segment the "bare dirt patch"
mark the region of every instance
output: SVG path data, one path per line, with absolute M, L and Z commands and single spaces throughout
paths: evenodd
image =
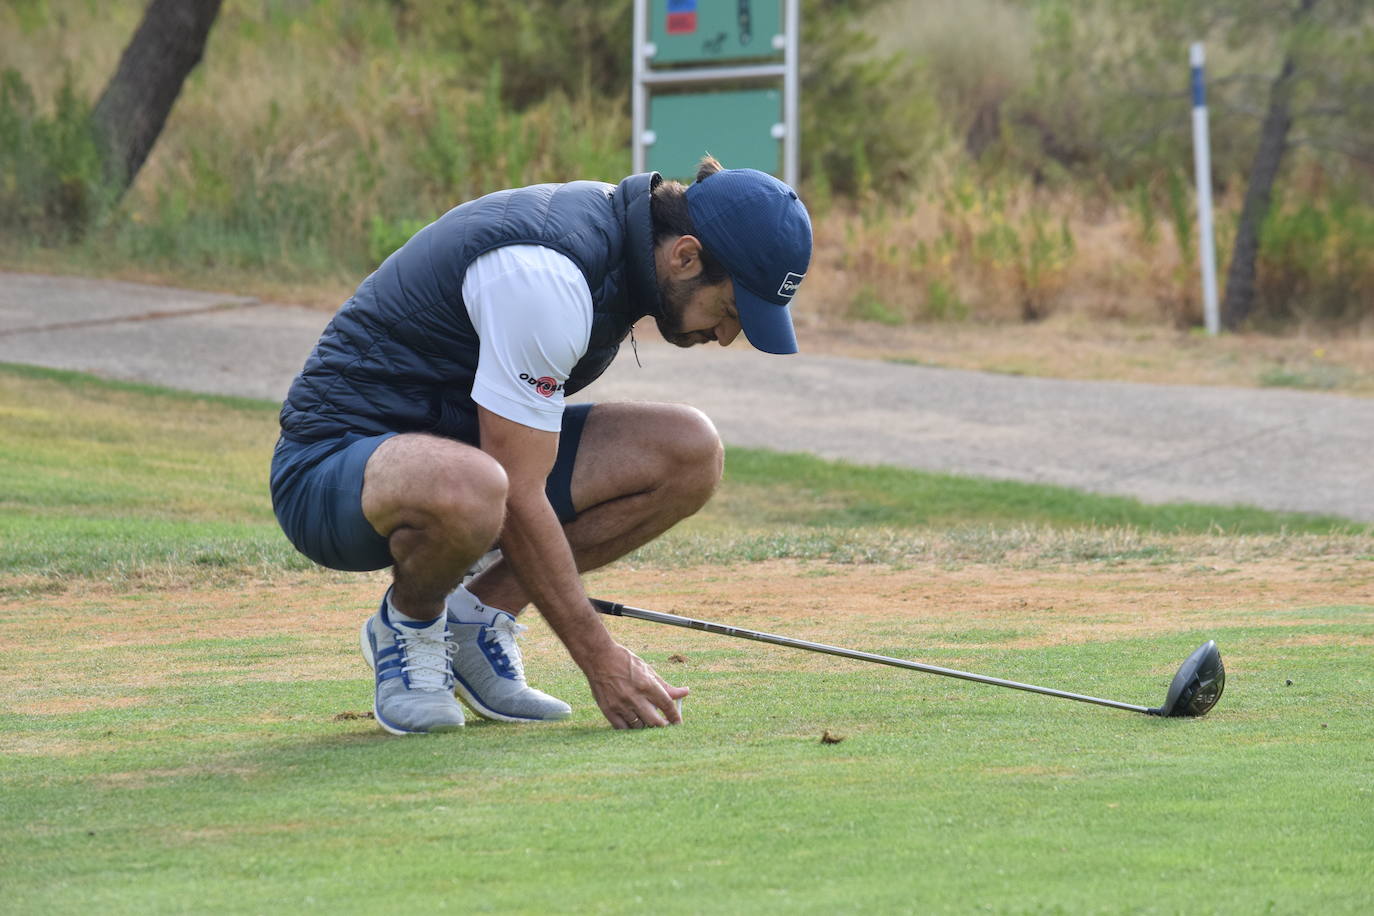
M 590 593 L 643 607 L 876 651 L 930 647 L 974 651 L 982 647 L 1019 648 L 1082 643 L 1141 634 L 1163 634 L 1230 625 L 1351 623 L 1316 609 L 1337 606 L 1368 607 L 1374 620 L 1374 564 L 1351 558 L 1278 557 L 1242 562 L 1117 565 L 1069 564 L 1049 569 L 927 563 L 902 568 L 793 561 L 671 569 L 613 569 L 587 577 Z M 27 599 L 23 614 L 14 602 L 0 602 L 0 643 L 7 645 L 9 662 L 0 675 L 0 690 L 16 713 L 47 715 L 137 706 L 150 688 L 185 683 L 188 677 L 225 686 L 267 680 L 365 679 L 368 673 L 356 650 L 356 632 L 384 590 L 383 576 L 256 584 L 231 589 L 200 587 L 131 594 L 91 587 L 77 593 Z M 712 667 L 712 655 L 727 645 L 719 637 L 625 619 L 607 619 L 611 631 L 637 652 L 664 653 L 670 667 Z M 530 670 L 569 670 L 572 664 L 548 627 L 532 613 L 523 646 Z M 751 667 L 821 665 L 833 660 L 791 655 L 753 658 Z M 63 655 L 53 655 L 56 637 Z
M 83 712 L 99 709 L 119 709 L 146 705 L 149 701 L 146 696 L 125 695 L 119 696 L 78 696 L 65 694 L 60 696 L 30 700 L 24 704 L 24 711 L 39 715 L 57 715 Z
M 299 677 L 354 677 L 360 674 L 355 632 L 383 592 L 382 579 L 359 577 L 343 583 L 306 578 L 270 583 L 248 583 L 232 589 L 205 585 L 134 592 L 91 583 L 66 593 L 0 601 L 0 643 L 9 649 L 17 663 L 0 672 L 0 688 L 16 711 L 33 714 L 86 711 L 140 703 L 138 692 L 186 681 L 187 677 L 204 676 L 226 685 L 256 681 L 290 681 Z M 261 642 L 276 638 L 286 641 L 264 647 Z M 58 646 L 64 663 L 52 664 Z
M 932 565 L 902 569 L 779 561 L 714 569 L 596 573 L 589 583 L 619 601 L 664 611 L 737 623 L 785 622 L 812 634 L 841 634 L 882 625 L 879 632 L 898 631 L 920 636 L 929 644 L 967 647 L 978 642 L 956 637 L 972 628 L 997 633 L 1010 629 L 1021 635 L 995 640 L 1003 646 L 1030 647 L 1145 633 L 1173 632 L 1208 625 L 1254 621 L 1268 614 L 1297 608 L 1374 602 L 1374 565 L 1359 573 L 1333 577 L 1328 566 L 1305 561 L 1270 559 L 1221 569 L 1197 565 L 1141 566 L 1129 568 L 1078 565 L 1048 570 L 971 565 L 954 568 Z M 825 564 L 828 575 L 820 579 L 804 575 L 808 568 Z
M 1283 637 L 1278 644 L 1285 647 L 1327 646 L 1364 647 L 1374 647 L 1374 635 L 1364 634 L 1336 633 L 1315 633 Z

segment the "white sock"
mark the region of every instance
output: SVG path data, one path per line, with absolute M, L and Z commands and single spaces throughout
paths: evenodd
M 501 611 L 483 605 L 465 586 L 461 585 L 446 598 L 446 606 L 459 623 L 492 625 Z
M 442 613 L 438 618 L 431 620 L 421 620 L 410 617 L 397 609 L 389 594 L 387 600 L 387 617 L 395 624 L 405 626 L 410 629 L 422 631 L 434 628 L 441 632 L 445 623 L 445 617 Z

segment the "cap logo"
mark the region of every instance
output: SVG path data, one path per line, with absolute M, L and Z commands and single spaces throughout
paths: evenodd
M 799 288 L 801 282 L 806 275 L 789 272 L 784 279 L 778 291 L 777 295 L 781 297 L 790 298 L 794 297 Z

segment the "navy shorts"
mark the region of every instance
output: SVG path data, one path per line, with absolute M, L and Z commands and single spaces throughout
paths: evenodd
M 275 514 L 288 539 L 302 553 L 320 565 L 339 570 L 364 571 L 383 569 L 393 564 L 386 538 L 376 532 L 363 514 L 361 499 L 366 463 L 377 447 L 397 433 L 375 436 L 353 435 L 305 444 L 280 436 L 271 463 L 271 492 Z M 578 516 L 571 497 L 571 480 L 578 447 L 591 404 L 578 404 L 565 407 L 556 461 L 546 481 L 546 494 L 560 521 L 567 524 Z

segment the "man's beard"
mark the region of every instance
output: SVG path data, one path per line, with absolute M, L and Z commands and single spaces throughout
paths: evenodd
M 714 340 L 714 335 L 701 331 L 687 331 L 683 326 L 683 316 L 686 308 L 693 295 L 706 284 L 699 275 L 686 280 L 666 280 L 658 282 L 663 315 L 655 317 L 656 324 L 664 339 L 676 346 L 685 348 Z

